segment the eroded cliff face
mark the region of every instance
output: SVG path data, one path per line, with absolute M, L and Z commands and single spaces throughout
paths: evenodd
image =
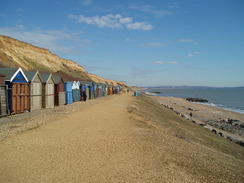
M 58 73 L 61 75 L 66 75 L 72 76 L 67 78 L 73 78 L 83 80 L 93 80 L 94 82 L 112 85 L 119 86 L 119 85 L 126 86 L 125 83 L 102 78 L 93 74 L 87 73 L 84 68 L 73 61 L 60 58 L 60 57 L 50 52 L 49 50 L 35 46 L 6 36 L 0 35 L 0 67 L 10 67 L 12 68 L 17 67 L 21 67 L 22 69 L 27 71 L 32 70 L 38 70 L 42 72 Z
M 63 59 L 46 49 L 38 47 L 32 45 L 12 38 L 0 35 L 0 61 L 2 66 L 4 65 L 7 67 L 20 67 L 25 70 L 35 70 L 46 71 L 54 73 L 60 71 L 66 73 L 75 77 L 78 77 L 82 79 L 90 79 L 85 73 L 85 71 L 83 67 L 72 61 Z

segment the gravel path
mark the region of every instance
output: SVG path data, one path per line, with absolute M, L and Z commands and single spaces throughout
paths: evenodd
M 129 94 L 123 94 L 121 95 L 115 95 L 86 102 L 80 102 L 52 109 L 37 111 L 36 115 L 30 114 L 17 115 L 9 118 L 1 124 L 2 133 L 4 137 L 0 142 L 0 182 L 13 183 L 17 182 L 30 183 L 34 182 L 57 183 L 67 182 L 102 183 L 114 182 L 118 183 L 137 182 L 205 182 L 217 182 L 228 182 L 228 180 L 234 180 L 240 183 L 240 175 L 243 169 L 238 168 L 243 161 L 198 144 L 188 138 L 186 134 L 175 135 L 172 131 L 170 126 L 159 125 L 150 120 L 154 120 L 150 115 L 156 116 L 146 106 L 145 111 L 150 119 L 143 118 L 143 110 L 138 108 L 137 99 Z M 160 121 L 170 122 L 175 123 L 174 120 L 182 120 L 171 112 L 163 111 L 168 118 L 160 118 Z M 28 125 L 32 122 L 36 124 L 31 128 L 23 127 Z M 16 132 L 12 134 L 11 125 L 15 125 Z M 8 123 L 7 120 L 12 120 L 16 122 Z M 18 123 L 17 116 L 21 117 Z M 6 135 L 8 131 L 11 135 Z M 158 108 L 159 112 L 163 109 Z M 227 160 L 223 163 L 222 164 L 222 160 Z
M 129 117 L 127 109 L 133 99 L 128 93 L 110 98 L 101 102 L 95 103 L 79 111 L 71 113 L 60 119 L 25 132 L 2 141 L 0 148 L 0 153 L 1 157 L 0 162 L 1 165 L 0 170 L 1 174 L 0 178 L 1 182 L 82 182 L 140 182 L 154 180 L 160 178 L 155 176 L 154 167 L 152 159 L 148 158 L 150 153 L 144 143 L 143 145 L 135 132 L 135 128 L 132 128 L 133 120 Z

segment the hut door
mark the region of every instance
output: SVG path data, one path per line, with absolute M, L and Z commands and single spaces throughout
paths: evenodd
M 29 109 L 29 85 L 25 83 L 13 83 L 12 88 L 12 112 L 13 114 L 17 113 L 21 113 Z

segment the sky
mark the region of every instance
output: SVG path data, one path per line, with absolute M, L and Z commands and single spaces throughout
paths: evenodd
M 1 11 L 0 16 L 0 33 L 31 44 L 48 49 L 62 58 L 72 60 L 85 68 L 87 72 L 95 74 L 104 78 L 122 81 L 131 86 L 157 86 L 174 85 L 230 87 L 244 86 L 244 0 L 111 0 L 11 0 L 0 0 Z

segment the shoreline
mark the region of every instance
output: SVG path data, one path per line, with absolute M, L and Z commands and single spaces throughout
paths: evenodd
M 194 102 L 196 103 L 204 105 L 206 105 L 222 109 L 233 112 L 239 113 L 244 115 L 244 109 L 238 109 L 240 108 L 226 106 L 222 104 L 214 103 L 210 101 L 209 101 L 206 103 Z M 170 97 L 179 98 L 186 99 L 182 97 L 166 96 L 161 96 L 156 93 L 158 92 L 153 92 L 143 91 L 144 94 L 149 96 L 164 97 Z
M 148 96 L 153 99 L 157 102 L 173 111 L 177 114 L 184 118 L 193 122 L 194 123 L 198 124 L 222 137 L 227 138 L 232 141 L 243 146 L 244 146 L 244 115 L 241 113 L 231 111 L 209 105 L 192 102 L 187 101 L 182 98 L 172 97 L 152 96 Z M 190 115 L 191 112 L 192 118 Z

